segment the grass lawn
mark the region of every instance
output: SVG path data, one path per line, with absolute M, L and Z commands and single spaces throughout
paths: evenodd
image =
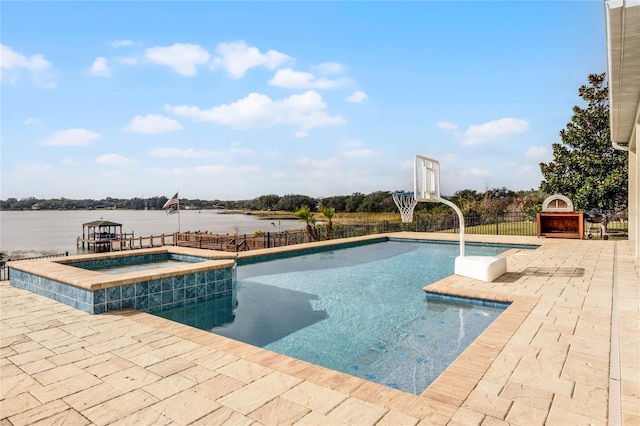
M 472 226 L 465 226 L 465 234 L 503 235 L 533 236 L 537 235 L 536 223 L 527 221 L 521 222 L 511 222 L 507 223 L 491 224 Z M 444 232 L 451 233 L 458 232 L 458 229 L 453 230 L 443 231 Z

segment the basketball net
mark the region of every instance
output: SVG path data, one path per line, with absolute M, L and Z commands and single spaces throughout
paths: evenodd
M 414 209 L 417 204 L 417 201 L 414 196 L 414 193 L 410 192 L 405 193 L 396 193 L 392 194 L 393 199 L 400 212 L 403 223 L 413 222 L 413 213 Z

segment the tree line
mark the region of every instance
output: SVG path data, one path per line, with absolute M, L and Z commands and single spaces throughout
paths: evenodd
M 339 213 L 389 213 L 398 211 L 393 199 L 391 191 L 377 191 L 367 194 L 357 192 L 352 194 L 317 198 L 299 194 L 290 194 L 282 196 L 275 194 L 262 195 L 253 199 L 230 201 L 192 199 L 180 198 L 181 208 L 200 209 L 219 209 L 257 211 L 278 211 L 295 212 L 303 206 L 308 207 L 311 212 L 317 212 L 324 207 Z M 446 198 L 457 204 L 465 214 L 476 214 L 527 210 L 541 204 L 545 195 L 536 190 L 522 191 L 513 191 L 506 188 L 496 188 L 480 192 L 469 189 L 458 191 Z M 165 195 L 147 198 L 122 199 L 109 197 L 100 200 L 84 199 L 38 199 L 33 197 L 21 199 L 11 198 L 0 201 L 0 207 L 4 210 L 40 210 L 112 209 L 149 210 L 160 210 L 168 199 Z M 448 207 L 435 203 L 419 203 L 415 210 L 417 212 L 444 209 Z

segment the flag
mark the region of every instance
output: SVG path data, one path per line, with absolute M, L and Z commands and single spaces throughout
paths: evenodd
M 169 215 L 173 214 L 174 213 L 178 213 L 179 211 L 179 205 L 177 204 L 175 204 L 170 206 L 168 207 L 170 208 L 166 209 L 166 214 Z
M 174 213 L 179 212 L 179 205 L 178 192 L 176 192 L 176 194 L 164 204 L 162 208 L 166 210 L 166 214 L 169 215 Z
M 165 203 L 162 208 L 165 209 L 166 209 L 174 205 L 175 205 L 179 204 L 178 195 L 178 191 L 174 196 Z

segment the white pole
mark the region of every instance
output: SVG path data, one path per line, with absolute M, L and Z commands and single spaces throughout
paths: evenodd
M 179 196 L 177 200 L 178 217 L 178 232 L 180 232 L 180 209 Z
M 460 209 L 455 204 L 450 201 L 443 198 L 438 199 L 443 203 L 451 207 L 455 210 L 458 215 L 460 223 L 460 256 L 465 256 L 464 230 L 464 218 L 462 213 Z

